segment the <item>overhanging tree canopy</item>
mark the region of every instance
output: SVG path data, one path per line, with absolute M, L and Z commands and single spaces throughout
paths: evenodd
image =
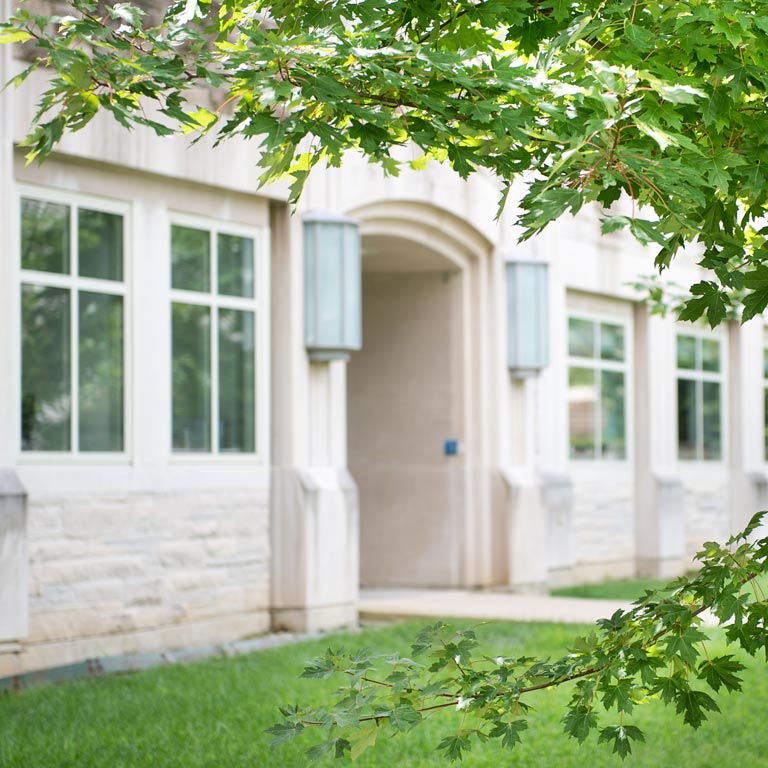
M 663 269 L 686 244 L 699 243 L 712 278 L 694 285 L 681 317 L 721 322 L 734 291 L 742 296 L 744 320 L 768 307 L 768 229 L 762 220 L 768 196 L 768 13 L 760 0 L 226 0 L 220 3 L 186 0 L 171 5 L 163 14 L 127 3 L 107 4 L 73 0 L 70 15 L 45 16 L 23 8 L 0 27 L 0 42 L 34 42 L 34 63 L 14 80 L 18 85 L 38 66 L 55 69 L 28 138 L 29 159 L 43 159 L 66 131 L 82 128 L 100 111 L 110 112 L 123 126 L 146 125 L 160 134 L 215 132 L 219 141 L 236 136 L 255 139 L 262 147 L 263 182 L 289 175 L 295 200 L 310 169 L 321 160 L 337 166 L 347 150 L 359 150 L 394 175 L 403 163 L 391 150 L 410 141 L 423 153 L 408 164 L 421 167 L 430 159 L 449 162 L 463 178 L 478 168 L 493 172 L 503 184 L 502 204 L 513 180 L 526 172 L 529 186 L 521 205 L 524 237 L 529 237 L 563 214 L 596 200 L 607 208 L 624 193 L 633 200 L 632 216 L 605 214 L 603 232 L 628 228 L 640 242 L 658 244 L 657 266 Z

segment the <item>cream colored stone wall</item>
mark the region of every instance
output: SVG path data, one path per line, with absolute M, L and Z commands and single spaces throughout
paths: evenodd
M 573 582 L 600 580 L 604 578 L 624 578 L 634 576 L 635 543 L 634 539 L 633 484 L 631 472 L 604 468 L 602 478 L 595 473 L 588 477 L 577 475 L 574 479 L 573 493 L 574 505 L 571 531 L 573 536 L 572 555 L 574 563 L 572 578 Z
M 217 491 L 47 496 L 31 497 L 29 505 L 30 609 L 29 636 L 22 641 L 22 654 L 0 658 L 0 676 L 69 663 L 90 656 L 104 656 L 210 645 L 265 631 L 269 628 L 270 559 L 268 494 L 263 490 Z
M 690 558 L 701 549 L 701 545 L 706 541 L 724 541 L 733 532 L 730 528 L 730 518 L 728 506 L 728 476 L 724 470 L 710 468 L 687 473 L 684 484 L 684 519 L 685 553 Z

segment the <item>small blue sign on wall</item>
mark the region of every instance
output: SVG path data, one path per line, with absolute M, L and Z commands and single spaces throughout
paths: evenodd
M 458 440 L 454 439 L 446 439 L 444 442 L 444 455 L 449 456 L 454 456 L 458 454 L 459 450 L 459 444 Z

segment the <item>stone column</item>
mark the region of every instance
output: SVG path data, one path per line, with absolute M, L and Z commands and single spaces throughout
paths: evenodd
M 19 426 L 17 411 L 19 374 L 16 362 L 19 358 L 20 330 L 20 314 L 17 277 L 18 241 L 18 207 L 13 172 L 13 125 L 15 88 L 0 89 L 0 244 L 0 329 L 0 358 L 3 362 L 0 377 L 0 467 L 11 465 L 18 450 L 17 437 Z M 15 46 L 0 44 L 0 84 L 5 84 L 12 75 L 12 63 L 11 53 Z M 7 18 L 10 14 L 9 3 L 4 0 L 0 0 L 0 18 Z
M 556 261 L 551 260 L 555 245 L 545 237 L 533 239 L 515 251 L 516 255 L 535 257 L 550 263 L 549 330 L 550 364 L 531 378 L 509 380 L 509 441 L 506 452 L 509 468 L 503 473 L 508 490 L 510 528 L 509 565 L 509 584 L 514 591 L 543 591 L 550 585 L 568 583 L 573 565 L 572 539 L 573 485 L 567 466 L 567 405 L 565 383 L 565 360 L 560 352 L 566 345 L 566 289 Z
M 728 426 L 726 444 L 728 453 L 730 530 L 735 532 L 744 528 L 754 513 L 765 508 L 767 478 L 765 469 L 763 394 L 764 389 L 763 352 L 765 345 L 764 323 L 757 318 L 741 326 L 735 322 L 729 323 L 728 334 L 729 360 L 724 364 L 728 379 L 728 408 L 726 412 Z
M 272 461 L 271 512 L 272 553 L 272 619 L 274 629 L 312 631 L 357 624 L 358 569 L 358 519 L 357 488 L 346 468 L 346 363 L 342 361 L 309 363 L 304 347 L 303 316 L 303 243 L 300 217 L 291 217 L 287 205 L 275 204 L 272 210 Z
M 637 304 L 635 312 L 635 498 L 635 531 L 637 576 L 662 579 L 679 575 L 684 569 L 685 550 L 683 492 L 682 480 L 673 472 L 676 462 L 675 334 L 672 320 L 650 315 L 645 305 Z
M 18 674 L 18 653 L 21 649 L 19 642 L 28 635 L 28 592 L 27 515 L 27 494 L 14 470 L 0 467 L 0 678 Z
M 19 641 L 28 635 L 28 576 L 26 492 L 13 469 L 8 469 L 18 448 L 18 395 L 16 383 L 19 379 L 17 364 L 20 339 L 19 327 L 18 288 L 16 279 L 17 239 L 17 203 L 13 175 L 13 88 L 0 91 L 0 211 L 0 241 L 4 245 L 0 257 L 0 327 L 4 328 L 0 338 L 0 357 L 4 362 L 0 383 L 0 678 L 19 673 Z M 5 83 L 12 76 L 12 46 L 4 45 L 0 47 L 0 82 Z M 5 19 L 9 14 L 9 3 L 0 0 L 0 9 Z

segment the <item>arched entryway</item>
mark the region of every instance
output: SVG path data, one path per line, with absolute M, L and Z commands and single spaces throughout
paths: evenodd
M 348 466 L 359 488 L 361 583 L 365 586 L 467 586 L 489 584 L 500 579 L 494 573 L 494 525 L 490 489 L 490 435 L 487 391 L 492 367 L 489 363 L 488 284 L 486 277 L 490 247 L 482 237 L 457 218 L 429 206 L 399 203 L 382 203 L 352 212 L 363 224 L 363 347 L 348 363 Z

